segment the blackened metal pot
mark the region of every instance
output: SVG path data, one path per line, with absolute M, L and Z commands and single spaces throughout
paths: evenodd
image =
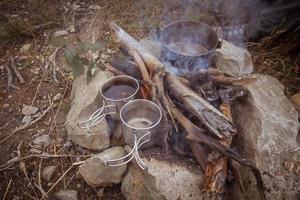
M 207 24 L 201 22 L 191 21 L 178 21 L 168 25 L 163 29 L 161 33 L 162 53 L 162 60 L 171 62 L 172 65 L 177 68 L 181 68 L 183 72 L 188 72 L 207 69 L 210 66 L 212 58 L 216 48 L 220 47 L 221 45 L 216 32 L 212 27 Z

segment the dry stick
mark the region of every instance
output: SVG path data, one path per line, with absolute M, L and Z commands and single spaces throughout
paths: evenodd
M 31 105 L 33 105 L 33 103 L 34 103 L 38 92 L 40 87 L 41 87 L 42 82 L 45 76 L 46 71 L 44 71 L 42 75 L 42 78 L 40 80 L 36 90 L 34 96 L 32 100 Z
M 2 199 L 3 200 L 5 200 L 7 194 L 11 184 L 12 180 L 11 178 L 7 187 L 4 195 Z
M 186 129 L 187 135 L 187 139 L 190 140 L 201 143 L 205 144 L 211 148 L 217 151 L 223 155 L 228 157 L 240 163 L 245 166 L 249 167 L 253 173 L 256 179 L 257 183 L 258 189 L 261 195 L 261 198 L 264 200 L 266 199 L 264 192 L 264 187 L 263 180 L 261 174 L 259 170 L 254 164 L 247 160 L 242 158 L 241 157 L 238 153 L 234 151 L 230 148 L 220 143 L 216 140 L 208 135 L 204 134 L 205 131 L 201 129 L 196 126 L 191 122 L 177 109 L 173 103 L 169 98 L 170 105 L 174 106 L 171 106 L 171 110 L 174 116 L 181 125 Z
M 138 51 L 134 50 L 132 55 L 139 68 L 141 74 L 144 81 L 148 84 L 150 84 L 152 82 L 150 78 L 150 76 L 144 63 L 140 56 L 137 52 Z
M 1 144 L 11 137 L 13 135 L 19 131 L 23 130 L 24 129 L 25 129 L 34 124 L 40 120 L 45 116 L 52 106 L 53 103 L 51 103 L 47 109 L 37 118 L 28 124 L 25 124 L 19 127 L 18 127 L 10 134 L 0 142 L 0 144 Z
M 5 68 L 7 72 L 8 81 L 7 85 L 7 89 L 9 92 L 11 88 L 17 89 L 21 89 L 19 88 L 16 86 L 14 86 L 12 82 L 13 82 L 12 72 L 8 65 L 5 65 Z
M 107 63 L 104 64 L 104 65 L 107 70 L 108 68 L 108 70 L 116 75 L 127 75 L 125 73 L 117 69 L 111 65 Z
M 69 155 L 65 154 L 61 155 L 42 154 L 33 154 L 20 158 L 17 160 L 11 163 L 2 165 L 0 167 L 0 171 L 2 171 L 8 168 L 9 167 L 11 167 L 17 163 L 22 161 L 34 158 L 53 158 L 70 157 L 82 157 L 87 158 L 93 156 L 91 155 Z M 74 164 L 75 166 L 75 163 Z
M 19 71 L 18 70 L 14 61 L 14 58 L 11 56 L 9 57 L 10 61 L 10 66 L 13 70 L 18 79 L 20 83 L 20 84 L 24 84 L 25 82 L 24 78 L 23 77 Z

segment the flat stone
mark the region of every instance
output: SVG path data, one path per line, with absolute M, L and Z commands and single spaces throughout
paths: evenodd
M 124 147 L 113 147 L 111 148 L 106 150 L 101 153 L 86 160 L 79 168 L 79 170 L 80 174 L 87 183 L 88 184 L 94 187 L 111 185 L 112 184 L 116 184 L 121 183 L 123 176 L 126 171 L 127 167 L 127 164 L 119 166 L 114 167 L 110 167 L 106 165 L 107 160 L 116 159 L 125 156 L 125 152 L 123 148 Z
M 61 190 L 55 193 L 55 197 L 56 197 L 60 200 L 78 200 L 78 192 L 75 190 Z
M 86 129 L 80 128 L 78 125 L 79 122 L 88 119 L 93 112 L 99 108 L 102 104 L 102 98 L 99 92 L 101 85 L 109 78 L 113 76 L 110 72 L 104 71 L 99 71 L 92 79 L 87 85 L 86 78 L 86 73 L 75 79 L 73 83 L 71 95 L 72 101 L 71 107 L 67 115 L 65 124 L 68 134 L 68 138 L 77 144 L 89 149 L 96 150 L 104 150 L 110 146 L 110 135 L 108 125 L 106 119 L 103 119 L 103 121 L 92 128 L 90 132 Z
M 43 152 L 40 150 L 35 148 L 31 148 L 29 151 L 30 153 L 35 154 L 40 154 Z
M 248 97 L 240 101 L 235 101 L 232 107 L 233 118 L 239 133 L 235 137 L 237 144 L 237 150 L 243 157 L 251 160 L 261 171 L 266 189 L 265 193 L 268 199 L 298 199 L 300 190 L 299 189 L 300 175 L 292 175 L 284 171 L 283 164 L 286 161 L 300 160 L 300 151 L 291 151 L 299 146 L 296 141 L 299 125 L 297 112 L 291 102 L 284 96 L 284 87 L 279 81 L 272 77 L 267 75 L 257 75 L 257 82 L 245 86 L 249 91 Z M 259 195 L 257 191 L 256 184 L 252 174 L 245 168 L 241 168 L 240 171 L 244 187 L 246 191 L 242 193 L 239 188 L 234 188 L 236 189 L 233 193 L 236 199 L 259 199 Z
M 53 101 L 60 101 L 62 98 L 62 93 L 58 93 L 53 97 Z
M 24 105 L 22 109 L 22 114 L 25 115 L 34 115 L 39 109 L 39 108 L 32 106 Z
M 41 135 L 36 138 L 35 139 L 33 142 L 34 146 L 35 145 L 44 146 L 42 145 L 46 146 L 50 145 L 52 142 L 52 138 L 48 135 Z
M 27 115 L 25 115 L 22 119 L 22 124 L 28 124 L 32 121 L 32 117 Z
M 61 30 L 57 31 L 53 33 L 53 37 L 59 37 L 68 35 L 68 31 L 64 30 Z
M 25 52 L 29 50 L 31 46 L 31 44 L 27 43 L 29 44 L 25 44 L 20 48 L 20 52 L 23 52 L 21 53 Z
M 215 57 L 214 56 L 215 63 L 218 69 L 224 73 L 235 77 L 242 75 L 249 74 L 253 72 L 253 66 L 250 53 L 247 50 L 237 46 L 225 40 L 223 40 L 222 46 L 221 48 L 216 50 Z
M 56 171 L 57 167 L 58 166 L 46 166 L 45 168 L 44 166 L 44 170 L 43 168 L 41 175 L 42 173 L 42 178 L 47 181 L 50 181 L 51 178 L 55 171 Z
M 201 191 L 201 185 L 203 182 L 203 176 L 199 168 L 191 169 L 177 161 L 168 162 L 170 161 L 159 160 L 155 158 L 150 160 L 142 159 L 147 163 L 148 167 L 148 171 L 144 171 L 136 165 L 130 165 L 128 171 L 125 176 L 122 183 L 121 190 L 123 194 L 127 200 L 144 199 L 158 200 L 162 199 L 167 200 L 183 199 L 185 200 L 204 199 L 208 199 L 209 195 L 206 193 Z

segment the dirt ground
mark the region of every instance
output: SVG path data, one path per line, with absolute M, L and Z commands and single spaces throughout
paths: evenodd
M 121 193 L 119 185 L 113 187 L 93 188 L 87 185 L 79 175 L 77 166 L 72 167 L 72 163 L 82 160 L 93 152 L 82 148 L 67 141 L 67 134 L 64 126 L 65 118 L 70 106 L 70 98 L 73 76 L 64 58 L 64 49 L 53 46 L 50 41 L 55 31 L 60 30 L 68 30 L 68 48 L 72 48 L 72 43 L 79 41 L 100 41 L 107 46 L 101 53 L 106 56 L 110 51 L 117 50 L 118 46 L 113 43 L 113 38 L 109 29 L 107 23 L 113 20 L 138 39 L 149 35 L 153 36 L 159 28 L 172 21 L 177 20 L 183 17 L 196 20 L 214 21 L 207 9 L 211 6 L 205 0 L 203 5 L 192 4 L 183 9 L 172 1 L 157 1 L 109 0 L 89 1 L 5 0 L 0 2 L 0 14 L 8 16 L 11 22 L 8 35 L 0 33 L 0 38 L 6 40 L 1 44 L 0 57 L 0 188 L 0 198 L 12 199 L 41 199 L 44 192 L 50 195 L 47 199 L 54 199 L 53 194 L 60 189 L 73 189 L 78 191 L 79 199 L 124 199 Z M 299 90 L 300 84 L 300 79 L 293 75 L 294 70 L 299 66 L 284 55 L 283 59 L 269 59 L 265 62 L 279 65 L 283 63 L 293 67 L 284 68 L 290 71 L 289 75 L 285 75 L 285 70 L 267 69 L 263 68 L 260 62 L 256 66 L 259 72 L 272 74 L 277 73 L 284 85 L 288 86 L 287 92 L 289 96 Z M 34 139 L 41 134 L 49 135 L 53 140 L 50 145 L 41 149 L 46 154 L 64 156 L 55 158 L 28 157 L 12 166 L 7 166 L 7 161 L 14 158 L 23 158 L 31 154 Z M 53 103 L 46 115 L 29 127 L 13 133 L 16 128 L 22 126 L 22 120 L 23 116 L 21 112 L 23 105 L 31 105 L 39 108 L 39 112 L 43 113 Z M 24 78 L 25 84 L 20 84 L 15 76 L 13 76 L 13 84 L 16 88 L 7 89 L 8 81 L 6 67 L 12 58 L 17 68 Z M 41 179 L 41 170 L 47 165 L 54 165 L 59 166 L 49 183 Z M 63 95 L 58 101 L 52 102 L 53 97 L 59 93 Z M 21 48 L 28 43 L 29 49 Z M 65 173 L 61 181 L 55 182 Z M 71 30 L 74 25 L 75 31 Z M 188 9 L 189 12 L 182 13 Z

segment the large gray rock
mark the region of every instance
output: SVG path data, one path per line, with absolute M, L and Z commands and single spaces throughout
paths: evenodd
M 216 50 L 215 58 L 215 63 L 218 69 L 226 74 L 237 77 L 238 76 L 252 73 L 253 71 L 253 66 L 250 53 L 245 49 L 239 47 L 227 41 L 223 40 L 222 46 L 221 48 Z
M 151 159 L 151 161 L 144 160 L 148 165 L 148 172 L 142 170 L 135 164 L 130 166 L 123 180 L 121 189 L 123 194 L 126 198 L 128 200 L 142 199 L 147 200 L 153 199 L 162 200 L 160 199 L 171 200 L 180 199 L 184 200 L 205 199 L 209 199 L 208 194 L 201 192 L 201 185 L 203 180 L 202 175 L 199 168 L 191 169 L 181 163 L 171 162 L 154 159 Z
M 73 81 L 71 96 L 73 99 L 72 103 L 71 108 L 67 116 L 65 125 L 68 132 L 69 139 L 85 148 L 96 150 L 102 150 L 108 148 L 110 145 L 110 139 L 108 127 L 107 123 L 105 119 L 100 123 L 92 128 L 91 132 L 85 129 L 83 129 L 78 126 L 78 122 L 88 119 L 91 114 L 102 105 L 102 98 L 99 92 L 101 85 L 109 78 L 113 76 L 110 72 L 104 71 L 99 71 L 92 79 L 87 85 L 86 80 L 86 75 L 82 75 Z
M 106 186 L 108 185 L 121 183 L 123 176 L 126 171 L 127 167 L 127 164 L 119 166 L 111 167 L 107 166 L 106 163 L 108 160 L 115 159 L 125 156 L 126 152 L 124 151 L 123 147 L 114 147 L 104 151 L 99 154 L 88 159 L 79 167 L 79 171 L 81 175 L 88 184 L 95 187 L 100 186 Z
M 300 176 L 295 174 L 287 174 L 283 165 L 284 161 L 297 161 L 300 157 L 300 152 L 291 152 L 298 146 L 295 140 L 298 132 L 298 115 L 292 104 L 285 96 L 283 91 L 284 87 L 275 78 L 268 76 L 258 75 L 258 80 L 254 83 L 245 86 L 249 91 L 249 97 L 241 101 L 237 102 L 232 106 L 233 110 L 233 117 L 239 133 L 236 137 L 238 151 L 244 157 L 253 161 L 261 171 L 266 188 L 267 199 L 299 199 L 300 189 L 299 184 Z M 246 191 L 245 194 L 238 192 L 238 187 L 235 193 L 235 199 L 259 199 L 258 194 L 252 174 L 246 168 L 241 168 L 242 180 Z

